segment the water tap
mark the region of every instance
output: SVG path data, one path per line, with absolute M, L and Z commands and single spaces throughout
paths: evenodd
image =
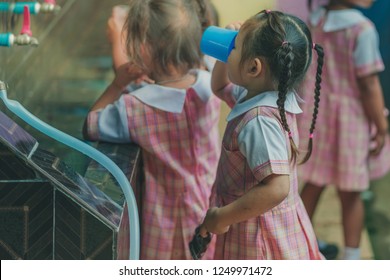
M 61 9 L 61 7 L 60 6 L 56 4 L 56 0 L 45 0 L 40 6 L 40 12 L 45 13 L 51 13 L 49 12 L 58 13 Z
M 14 44 L 19 45 L 25 45 L 38 46 L 38 41 L 36 38 L 32 37 L 32 33 L 30 25 L 30 16 L 29 7 L 24 5 L 23 22 L 22 29 L 19 35 L 15 36 L 14 43 Z
M 31 14 L 35 15 L 41 12 L 44 13 L 56 13 L 60 11 L 61 7 L 60 6 L 56 4 L 56 0 L 46 0 L 42 3 L 36 2 L 37 1 L 31 2 L 33 1 L 27 2 L 20 2 L 10 3 L 8 2 L 0 3 L 0 11 L 5 12 L 10 12 L 16 14 L 22 14 L 25 6 L 28 6 Z
M 30 45 L 35 47 L 39 45 L 38 40 L 35 38 L 26 34 L 20 34 L 16 36 L 15 35 L 13 42 L 13 44 L 18 45 Z
M 5 46 L 9 47 L 13 45 L 25 45 L 38 46 L 38 40 L 32 36 L 32 32 L 30 26 L 30 13 L 28 5 L 24 6 L 23 21 L 22 29 L 19 35 L 13 35 L 12 33 L 0 34 L 0 46 Z

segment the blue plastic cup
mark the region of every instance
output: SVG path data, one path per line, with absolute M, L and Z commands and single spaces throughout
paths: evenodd
M 225 63 L 227 62 L 229 56 L 231 51 L 234 47 L 235 43 L 235 39 L 238 33 L 238 30 L 231 30 L 214 26 L 209 26 L 204 32 L 201 41 L 200 45 L 201 51 L 205 54 Z

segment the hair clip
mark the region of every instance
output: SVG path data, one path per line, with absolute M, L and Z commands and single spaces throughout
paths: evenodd
M 315 49 L 316 45 L 314 42 L 312 45 L 312 49 Z

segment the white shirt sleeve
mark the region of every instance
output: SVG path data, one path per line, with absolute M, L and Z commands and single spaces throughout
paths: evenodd
M 114 103 L 108 105 L 102 110 L 98 114 L 98 122 L 99 140 L 104 141 L 118 143 L 127 143 L 131 142 L 128 125 L 128 121 L 127 117 L 126 108 L 123 98 L 122 97 Z
M 286 139 L 284 134 L 281 129 L 279 124 L 276 120 L 269 117 L 259 116 L 246 124 L 246 125 L 241 131 L 238 137 L 238 143 L 240 151 L 247 159 L 248 164 L 252 170 L 270 161 L 288 161 L 288 153 Z
M 247 90 L 244 88 L 237 85 L 234 85 L 232 90 L 232 94 L 236 101 L 241 98 L 247 94 Z
M 364 66 L 371 65 L 377 63 L 378 61 L 382 61 L 382 59 L 379 48 L 379 35 L 373 25 L 372 28 L 368 28 L 359 35 L 357 39 L 356 48 L 354 52 L 354 58 L 355 64 L 358 68 Z

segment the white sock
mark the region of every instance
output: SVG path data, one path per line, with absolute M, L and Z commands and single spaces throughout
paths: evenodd
M 360 248 L 345 247 L 344 250 L 344 255 L 342 259 L 347 260 L 360 260 Z

